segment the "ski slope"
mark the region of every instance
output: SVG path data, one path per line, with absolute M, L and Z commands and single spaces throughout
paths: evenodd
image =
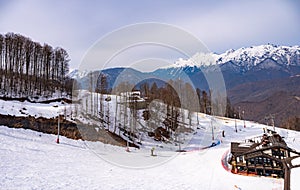
M 231 141 L 237 141 L 262 134 L 264 125 L 246 121 L 247 128 L 243 128 L 243 121 L 237 121 L 238 133 L 234 132 L 235 121 L 227 118 L 213 118 L 218 126 L 216 132 L 216 138 L 222 143 L 213 147 L 205 149 L 199 149 L 205 145 L 212 142 L 210 134 L 204 127 L 208 125 L 211 120 L 210 116 L 200 114 L 200 126 L 191 138 L 185 148 L 196 151 L 182 152 L 180 153 L 161 143 L 155 146 L 155 156 L 150 156 L 150 149 L 154 144 L 138 149 L 130 148 L 130 152 L 126 152 L 124 148 L 96 142 L 90 142 L 79 140 L 73 140 L 61 137 L 59 145 L 55 143 L 56 136 L 23 129 L 12 129 L 0 125 L 0 189 L 110 189 L 122 190 L 133 189 L 181 189 L 203 189 L 207 190 L 236 189 L 248 190 L 259 189 L 283 189 L 283 179 L 278 179 L 263 177 L 251 177 L 232 174 L 224 169 L 221 163 L 222 156 L 229 150 Z M 290 147 L 300 151 L 300 133 L 282 129 L 277 129 L 278 133 L 283 136 Z M 299 183 L 300 171 L 292 171 L 291 182 L 292 189 L 299 189 Z M 225 129 L 225 138 L 221 138 L 219 133 Z

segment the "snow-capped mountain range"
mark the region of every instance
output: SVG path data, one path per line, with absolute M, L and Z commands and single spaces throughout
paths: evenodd
M 68 77 L 75 79 L 79 79 L 84 77 L 88 75 L 89 72 L 87 71 L 80 71 L 77 69 L 75 69 L 69 72 Z
M 172 65 L 166 67 L 160 68 L 153 72 L 148 74 L 153 74 L 154 76 L 161 75 L 161 70 L 169 70 L 189 68 L 198 68 L 209 67 L 215 65 L 228 69 L 228 65 L 235 68 L 234 70 L 241 72 L 246 72 L 254 68 L 261 68 L 265 69 L 274 68 L 280 69 L 280 67 L 287 68 L 291 66 L 300 66 L 300 46 L 281 46 L 273 45 L 267 44 L 269 45 L 264 45 L 248 47 L 244 47 L 236 50 L 232 49 L 228 50 L 224 53 L 220 54 L 212 53 L 203 53 L 199 52 L 189 59 L 184 59 L 180 58 Z M 90 72 L 84 71 L 80 71 L 76 69 L 69 73 L 69 77 L 77 79 L 84 78 Z
M 244 83 L 278 79 L 295 76 L 300 74 L 300 46 L 294 46 L 290 47 L 286 46 L 266 45 L 260 45 L 246 48 L 242 48 L 235 50 L 231 49 L 222 54 L 208 53 L 197 53 L 189 59 L 185 60 L 181 58 L 177 60 L 174 64 L 167 67 L 160 68 L 150 73 L 141 72 L 131 68 L 112 68 L 100 71 L 108 76 L 110 88 L 115 84 L 116 79 L 123 79 L 130 83 L 134 83 L 136 81 L 140 81 L 151 78 L 158 78 L 165 81 L 172 80 L 179 78 L 183 79 L 185 77 L 194 83 L 195 87 L 198 88 L 208 90 L 209 88 L 203 70 L 207 71 L 214 72 L 215 66 L 218 65 L 223 74 L 224 79 L 228 90 Z M 72 78 L 74 78 L 81 82 L 83 87 L 88 85 L 82 83 L 86 79 L 89 72 L 74 70 L 68 75 Z
M 196 53 L 194 56 L 187 60 L 181 58 L 177 61 L 176 61 L 174 65 L 168 67 L 201 67 L 205 66 L 216 65 L 216 64 L 221 65 L 230 62 L 237 66 L 246 68 L 248 70 L 258 65 L 266 59 L 270 59 L 276 61 L 280 65 L 287 65 L 300 66 L 300 46 L 293 46 L 291 47 L 287 46 L 265 45 L 259 45 L 261 46 L 256 46 L 244 48 L 244 47 L 236 50 L 232 49 L 229 50 L 224 53 L 220 54 L 212 53 Z

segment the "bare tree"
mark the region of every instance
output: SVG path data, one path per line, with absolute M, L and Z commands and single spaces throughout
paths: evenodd
M 69 61 L 67 52 L 61 48 L 57 48 L 53 49 L 49 44 L 40 45 L 38 42 L 34 42 L 30 39 L 21 35 L 12 33 L 8 33 L 4 35 L 0 35 L 0 96 L 20 97 L 27 96 L 25 97 L 43 96 L 47 97 L 52 95 L 55 90 L 60 90 L 61 94 L 67 90 L 66 83 L 69 79 L 66 77 L 69 67 Z

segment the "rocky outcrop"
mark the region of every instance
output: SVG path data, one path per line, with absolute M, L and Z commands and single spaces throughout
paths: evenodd
M 57 134 L 58 130 L 58 118 L 53 119 L 43 118 L 41 117 L 37 118 L 30 116 L 26 117 L 22 117 L 7 115 L 1 115 L 0 113 L 0 125 L 4 125 L 13 128 L 19 128 L 30 129 L 32 130 L 50 134 Z M 60 119 L 60 134 L 69 138 L 76 139 L 80 139 L 82 138 L 80 133 L 75 123 L 68 121 L 64 119 Z

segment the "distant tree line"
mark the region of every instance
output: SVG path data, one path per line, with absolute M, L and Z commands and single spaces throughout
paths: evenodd
M 47 44 L 41 45 L 41 44 L 19 34 L 8 33 L 4 35 L 0 34 L 0 96 L 3 97 L 51 97 L 53 93 L 57 93 L 61 96 L 65 94 L 71 94 L 72 87 L 72 83 L 71 79 L 67 78 L 66 75 L 69 71 L 69 61 L 70 61 L 67 51 L 59 47 L 54 48 Z
M 204 90 L 200 90 L 199 88 L 195 89 L 191 84 L 179 79 L 175 80 L 163 81 L 156 79 L 148 79 L 139 83 L 140 84 L 133 85 L 128 82 L 121 82 L 112 89 L 112 93 L 119 95 L 120 92 L 126 92 L 138 90 L 141 92 L 141 96 L 152 106 L 146 108 L 143 112 L 142 116 L 143 118 L 151 128 L 156 129 L 163 125 L 164 125 L 166 131 L 175 131 L 179 126 L 179 121 L 191 124 L 193 116 L 196 112 L 200 112 L 211 115 L 221 115 L 221 112 L 227 117 L 233 118 L 236 113 L 229 100 L 226 101 L 226 105 L 218 105 L 222 103 L 212 102 L 211 97 L 211 93 Z M 109 93 L 106 77 L 105 75 L 99 75 L 97 83 L 96 92 L 103 93 Z M 158 100 L 164 103 L 166 107 L 158 103 L 153 100 Z M 188 111 L 184 114 L 181 108 Z M 198 115 L 197 113 L 197 120 L 199 123 Z M 164 120 L 160 120 L 163 116 Z M 225 109 L 221 111 L 220 109 Z
M 284 120 L 283 124 L 279 127 L 288 129 L 293 130 L 300 131 L 300 117 L 295 116 L 293 117 L 289 117 L 285 122 Z
M 179 80 L 170 80 L 159 88 L 156 82 L 151 83 L 147 82 L 140 85 L 140 90 L 143 96 L 148 98 L 150 101 L 155 99 L 159 99 L 165 102 L 168 106 L 180 107 L 188 110 L 194 112 L 199 112 L 211 115 L 218 115 L 218 113 L 213 113 L 212 108 L 212 104 L 218 104 L 211 101 L 211 93 L 201 89 L 197 88 L 195 89 L 191 84 L 178 79 Z M 224 112 L 225 116 L 233 118 L 236 112 L 228 99 L 227 99 Z M 220 104 L 214 107 L 221 109 Z M 217 111 L 219 110 L 214 110 Z

